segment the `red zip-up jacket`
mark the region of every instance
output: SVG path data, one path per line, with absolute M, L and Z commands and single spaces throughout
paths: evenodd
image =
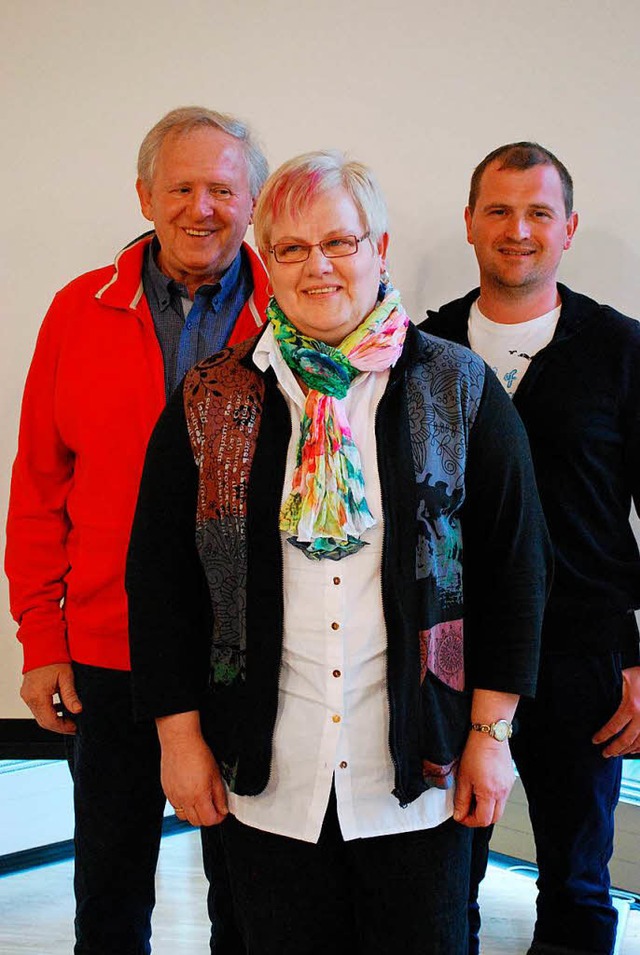
M 119 670 L 130 669 L 124 572 L 127 548 L 147 442 L 165 402 L 163 358 L 142 284 L 143 257 L 153 234 L 147 234 L 123 249 L 112 265 L 80 276 L 56 294 L 41 328 L 26 383 L 21 416 L 18 451 L 13 470 L 7 528 L 6 570 L 10 586 L 11 613 L 19 624 L 18 637 L 24 648 L 24 672 L 41 666 L 71 661 Z M 255 289 L 238 318 L 228 344 L 234 344 L 255 334 L 263 321 L 268 297 L 266 275 L 258 256 L 246 245 Z

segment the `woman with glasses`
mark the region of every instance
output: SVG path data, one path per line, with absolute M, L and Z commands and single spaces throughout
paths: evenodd
M 191 370 L 159 421 L 149 448 L 132 535 L 128 571 L 132 660 L 138 716 L 156 719 L 162 750 L 163 786 L 179 817 L 206 828 L 220 824 L 237 914 L 248 952 L 272 955 L 337 952 L 463 955 L 465 951 L 471 827 L 497 822 L 513 780 L 508 740 L 518 696 L 533 694 L 549 552 L 523 430 L 501 386 L 479 358 L 463 348 L 416 331 L 385 268 L 389 241 L 384 200 L 370 169 L 335 152 L 316 152 L 286 162 L 268 181 L 254 212 L 255 237 L 273 288 L 264 329 L 256 340 L 218 353 Z

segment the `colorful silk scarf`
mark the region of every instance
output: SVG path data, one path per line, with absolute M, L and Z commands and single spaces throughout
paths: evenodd
M 302 419 L 291 492 L 281 508 L 279 529 L 294 534 L 288 541 L 303 550 L 308 559 L 340 559 L 359 550 L 366 543 L 359 538 L 365 530 L 375 524 L 366 500 L 360 455 L 354 442 L 342 401 L 359 372 L 384 370 L 395 364 L 403 347 L 408 319 L 396 290 L 388 289 L 383 299 L 363 322 L 336 347 L 305 336 L 294 327 L 272 297 L 266 311 L 285 362 L 309 388 Z

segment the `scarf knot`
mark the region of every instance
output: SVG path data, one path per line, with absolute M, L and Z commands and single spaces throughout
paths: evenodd
M 273 297 L 266 312 L 285 362 L 309 389 L 301 422 L 292 487 L 280 513 L 280 529 L 292 534 L 288 541 L 302 550 L 309 559 L 340 559 L 358 551 L 365 544 L 360 535 L 376 524 L 366 501 L 360 454 L 354 442 L 342 400 L 360 371 L 383 371 L 396 363 L 402 350 L 408 322 L 397 291 L 391 288 L 365 320 L 336 347 L 313 339 L 300 333 L 284 314 Z
M 346 396 L 354 376 L 353 370 L 345 360 L 340 361 L 318 350 L 304 346 L 297 349 L 293 358 L 299 370 L 300 377 L 310 389 L 319 391 L 320 393 L 340 399 Z

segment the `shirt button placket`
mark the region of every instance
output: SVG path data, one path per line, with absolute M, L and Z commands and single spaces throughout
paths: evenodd
M 340 585 L 342 581 L 341 576 L 336 574 L 334 569 L 328 569 L 326 581 L 328 588 L 326 592 L 327 600 L 328 620 L 331 638 L 327 645 L 327 661 L 329 673 L 329 683 L 327 687 L 327 699 L 331 722 L 339 730 L 343 721 L 341 713 L 344 706 L 342 680 L 344 657 L 344 638 L 342 633 L 344 606 L 344 590 Z M 337 743 L 338 737 L 335 737 Z

